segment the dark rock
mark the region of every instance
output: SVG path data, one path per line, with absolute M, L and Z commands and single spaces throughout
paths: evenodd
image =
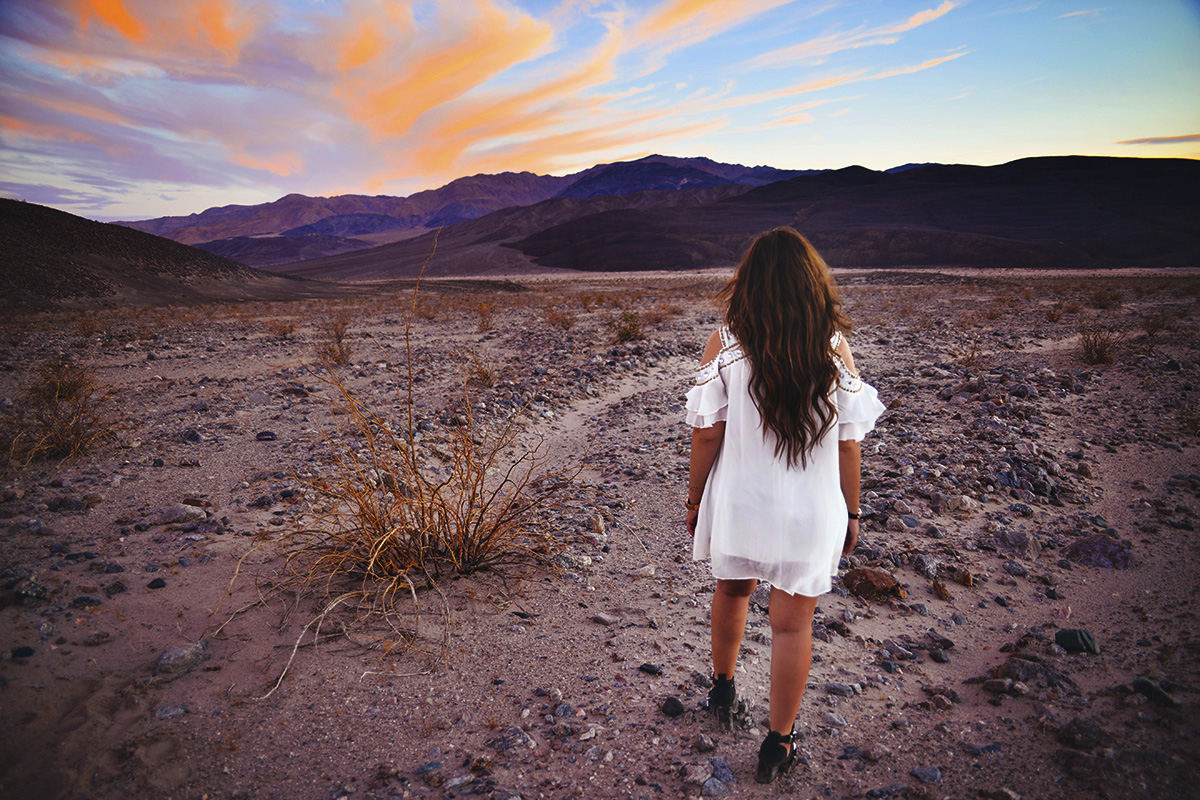
M 185 429 L 180 435 L 183 441 L 190 443 L 199 443 L 201 440 L 201 435 L 196 429 L 192 428 Z
M 940 771 L 937 767 L 929 766 L 923 766 L 912 769 L 911 774 L 923 783 L 936 783 L 940 781 L 942 777 Z
M 165 588 L 167 584 L 165 580 L 161 578 L 156 578 L 151 581 L 147 584 L 147 588 L 154 590 Z
M 949 657 L 945 650 L 939 647 L 936 647 L 929 650 L 930 658 L 937 663 L 946 663 L 949 661 Z
M 123 581 L 117 580 L 105 587 L 105 594 L 110 597 L 126 592 L 128 588 L 126 584 Z
M 259 441 L 277 441 L 277 435 L 271 431 L 261 431 L 256 434 L 256 439 Z
M 441 768 L 443 766 L 442 762 L 436 760 L 423 763 L 415 770 L 416 774 L 423 775 Z
M 1055 642 L 1061 647 L 1071 653 L 1087 652 L 1096 655 L 1100 655 L 1100 649 L 1092 634 L 1086 629 L 1061 629 L 1055 633 Z
M 663 673 L 663 667 L 649 663 L 645 663 L 639 666 L 639 670 L 645 673 L 656 676 L 661 676 Z
M 11 649 L 11 654 L 13 658 L 28 658 L 33 656 L 36 652 L 33 647 L 27 646 L 18 646 Z
M 662 713 L 669 717 L 677 717 L 683 714 L 686 710 L 683 704 L 677 697 L 671 696 L 666 699 L 662 704 L 661 709 Z
M 1160 685 L 1145 677 L 1138 677 L 1133 682 L 1133 689 L 1146 697 L 1151 701 L 1159 705 L 1167 707 L 1176 707 L 1180 705 L 1179 701 L 1169 695 Z
M 89 596 L 78 596 L 72 601 L 72 605 L 77 608 L 85 608 L 98 606 L 102 604 L 102 601 L 97 598 Z
M 1117 540 L 1109 536 L 1099 534 L 1075 541 L 1060 552 L 1065 559 L 1084 565 L 1113 569 L 1126 569 L 1130 564 L 1131 558 L 1130 551 Z
M 156 710 L 154 716 L 156 720 L 164 720 L 182 716 L 191 713 L 187 704 L 175 704 L 161 707 Z
M 1113 737 L 1096 722 L 1082 717 L 1077 717 L 1060 729 L 1056 738 L 1060 744 L 1080 750 L 1089 751 L 1097 747 L 1109 745 L 1114 741 Z
M 536 750 L 538 746 L 536 741 L 528 734 L 520 728 L 515 726 L 509 728 L 506 732 L 488 742 L 490 746 L 499 751 L 504 751 L 521 748 Z
M 927 636 L 936 646 L 946 650 L 950 650 L 954 648 L 954 642 L 950 639 L 931 628 L 927 632 Z

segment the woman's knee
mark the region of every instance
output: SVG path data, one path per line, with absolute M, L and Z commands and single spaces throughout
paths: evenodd
M 818 598 L 799 595 L 791 595 L 775 589 L 771 596 L 769 612 L 771 628 L 774 634 L 811 631 L 812 621 Z
M 758 582 L 754 579 L 734 580 L 717 579 L 717 583 L 716 592 L 731 598 L 748 598 L 753 592 Z

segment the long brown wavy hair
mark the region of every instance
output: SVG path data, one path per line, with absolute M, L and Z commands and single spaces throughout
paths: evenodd
M 789 466 L 804 465 L 814 446 L 833 426 L 837 412 L 830 396 L 837 372 L 829 345 L 835 330 L 849 331 L 849 322 L 842 312 L 836 284 L 824 260 L 804 237 L 787 226 L 762 233 L 752 244 L 718 298 L 726 304 L 725 322 L 745 353 L 751 367 L 750 392 L 763 420 L 765 439 L 769 430 L 776 435 L 775 456 L 785 457 Z

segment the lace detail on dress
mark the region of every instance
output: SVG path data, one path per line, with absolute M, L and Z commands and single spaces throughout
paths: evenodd
M 699 386 L 707 383 L 719 377 L 719 370 L 746 357 L 740 345 L 725 325 L 718 330 L 722 347 L 717 356 L 713 359 L 700 367 L 695 376 L 694 385 Z
M 838 348 L 845 338 L 840 331 L 836 331 L 831 338 L 831 348 L 833 352 L 834 362 L 838 372 L 838 388 L 853 393 L 861 391 L 863 383 L 857 373 L 850 370 L 837 352 Z

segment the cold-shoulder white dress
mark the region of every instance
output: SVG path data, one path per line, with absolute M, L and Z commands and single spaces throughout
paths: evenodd
M 691 427 L 704 428 L 725 420 L 725 436 L 702 496 L 693 547 L 694 560 L 709 558 L 716 579 L 761 579 L 788 593 L 815 597 L 830 590 L 847 530 L 847 510 L 840 486 L 838 440 L 862 440 L 885 409 L 872 386 L 862 381 L 836 354 L 842 335 L 836 332 L 831 342 L 839 377 L 831 391 L 837 414 L 836 423 L 811 451 L 804 466 L 789 467 L 784 459 L 774 456 L 775 435 L 769 432 L 764 439 L 761 417 L 749 391 L 750 365 L 739 343 L 725 326 L 720 329 L 721 349 L 717 357 L 700 368 L 687 395 L 686 420 Z

